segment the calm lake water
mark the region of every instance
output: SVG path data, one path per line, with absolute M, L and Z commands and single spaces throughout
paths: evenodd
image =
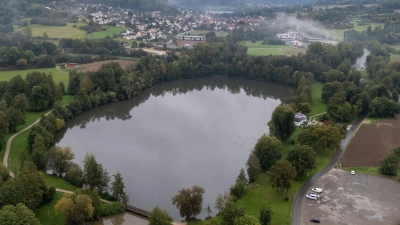
M 205 188 L 203 208 L 209 204 L 213 208 L 216 196 L 228 190 L 235 181 L 240 169 L 245 167 L 245 163 L 251 150 L 259 137 L 268 131 L 268 122 L 275 107 L 280 104 L 282 99 L 295 95 L 295 89 L 284 86 L 249 80 L 220 78 L 207 78 L 203 79 L 182 80 L 162 83 L 143 91 L 141 95 L 129 100 L 109 104 L 90 110 L 68 122 L 63 130 L 57 134 L 56 141 L 58 146 L 70 146 L 75 154 L 74 162 L 81 165 L 86 153 L 91 151 L 96 157 L 97 161 L 103 165 L 111 175 L 120 171 L 124 179 L 126 190 L 130 195 L 130 204 L 150 212 L 156 205 L 167 210 L 176 222 L 182 219 L 177 208 L 172 203 L 171 199 L 180 189 L 198 185 Z M 203 219 L 207 216 L 204 212 L 197 217 Z

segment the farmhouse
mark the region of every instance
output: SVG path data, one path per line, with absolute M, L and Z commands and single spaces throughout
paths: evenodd
M 300 112 L 299 112 L 295 114 L 295 118 L 294 121 L 296 126 L 301 126 L 303 123 L 307 122 L 307 116 L 305 115 Z
M 65 63 L 65 68 L 70 69 L 79 68 L 80 66 L 80 64 L 78 63 Z

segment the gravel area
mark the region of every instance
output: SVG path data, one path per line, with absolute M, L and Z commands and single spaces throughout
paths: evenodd
M 321 201 L 306 199 L 302 205 L 302 211 L 301 224 L 315 224 L 310 222 L 310 218 L 320 218 L 321 224 L 342 225 L 379 225 L 400 224 L 400 182 L 395 180 L 382 177 L 373 176 L 365 174 L 357 173 L 351 176 L 349 172 L 332 168 L 330 172 L 320 178 L 317 182 L 314 187 L 323 188 L 321 195 Z

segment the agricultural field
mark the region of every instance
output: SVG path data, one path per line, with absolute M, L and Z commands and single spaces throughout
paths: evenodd
M 52 73 L 51 74 L 53 75 L 53 79 L 55 83 L 63 82 L 66 86 L 68 85 L 69 75 L 65 72 L 63 72 L 55 68 L 45 68 L 41 69 L 36 69 L 22 70 L 4 71 L 0 71 L 0 81 L 7 81 L 11 79 L 11 78 L 15 76 L 20 75 L 24 78 L 25 78 L 27 74 L 36 71 L 48 74 Z
M 125 31 L 129 28 L 119 27 L 106 27 L 109 28 L 105 31 L 95 32 L 88 34 L 86 34 L 85 38 L 92 39 L 101 39 L 106 37 L 107 36 L 113 37 L 113 34 L 115 34 L 119 35 L 122 31 Z
M 327 9 L 338 8 L 345 8 L 349 6 L 355 6 L 353 5 L 325 5 L 321 6 L 315 6 L 313 7 L 313 11 L 318 11 L 319 9 L 323 9 L 323 10 Z M 376 6 L 379 4 L 364 4 L 365 7 L 369 7 Z
M 32 32 L 33 36 L 38 36 L 42 37 L 43 33 L 46 32 L 49 38 L 84 38 L 87 32 L 78 28 L 79 26 L 85 25 L 85 23 L 76 23 L 77 27 L 77 29 L 73 27 L 74 23 L 67 23 L 67 26 L 48 26 L 36 24 L 29 25 L 32 29 Z
M 394 54 L 390 53 L 390 61 L 396 62 L 400 62 L 400 55 L 396 54 Z
M 296 55 L 300 53 L 300 52 L 305 53 L 306 51 L 305 49 L 301 49 L 295 48 L 285 45 L 262 45 L 262 44 L 261 40 L 255 43 L 251 43 L 251 41 L 243 41 L 242 43 L 246 46 L 248 47 L 248 54 L 253 55 Z
M 349 145 L 347 150 L 342 160 L 343 166 L 348 167 L 355 167 L 359 166 L 372 167 L 380 167 L 380 162 L 386 155 L 389 152 L 394 148 L 400 146 L 400 141 L 399 137 L 400 131 L 400 115 L 397 115 L 395 119 L 382 119 L 377 121 L 375 126 L 371 126 L 365 125 L 359 128 L 358 132 Z
M 107 60 L 105 61 L 101 61 L 87 64 L 83 64 L 81 65 L 81 69 L 79 69 L 79 72 L 96 71 L 102 66 L 100 65 L 110 62 L 118 62 L 125 71 L 130 65 L 134 65 L 135 63 L 135 61 L 127 60 Z

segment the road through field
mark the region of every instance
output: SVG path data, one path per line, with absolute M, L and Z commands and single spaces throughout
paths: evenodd
M 341 150 L 337 151 L 328 165 L 327 165 L 320 171 L 316 174 L 303 185 L 296 194 L 293 202 L 291 216 L 291 225 L 301 225 L 301 208 L 306 194 L 317 181 L 320 178 L 331 170 L 339 161 L 346 150 L 347 146 L 349 142 L 360 126 L 362 122 L 367 116 L 361 116 L 352 126 L 348 132 L 345 138 L 341 143 Z M 355 65 L 354 65 L 358 71 L 365 62 L 366 58 L 370 52 L 366 49 L 364 49 L 364 55 L 358 59 Z

